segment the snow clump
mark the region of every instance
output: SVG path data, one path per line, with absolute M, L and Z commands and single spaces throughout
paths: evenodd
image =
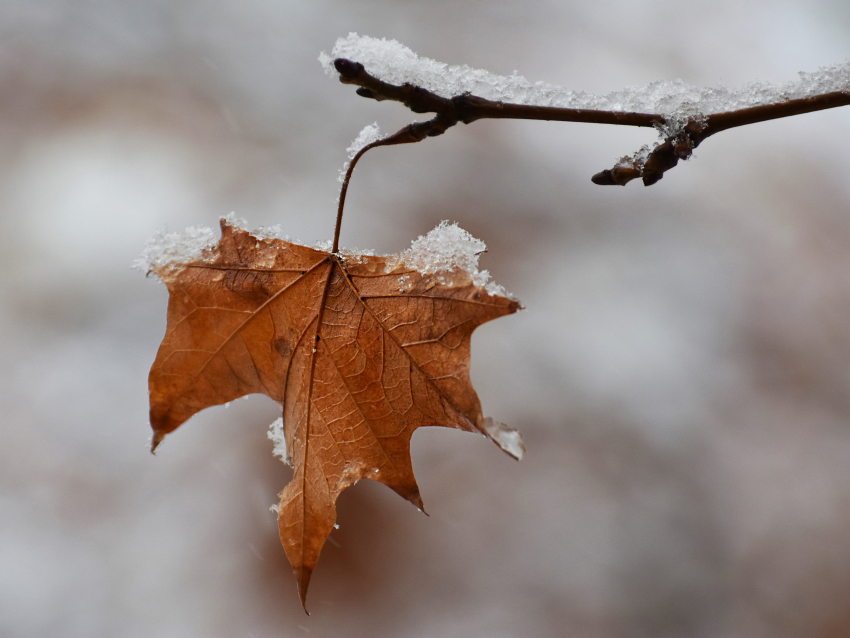
M 217 238 L 212 229 L 208 227 L 190 227 L 181 232 L 168 233 L 163 230 L 157 232 L 147 242 L 140 256 L 132 263 L 131 267 L 147 273 L 168 266 L 174 267 L 180 264 L 205 258 L 216 244 Z
M 384 137 L 381 133 L 377 121 L 374 124 L 368 125 L 361 130 L 358 136 L 347 149 L 348 159 L 340 173 L 338 180 L 340 183 L 344 183 L 344 178 L 351 161 L 359 151 L 368 145 L 380 140 Z
M 283 426 L 283 418 L 279 418 L 271 424 L 267 436 L 274 443 L 273 455 L 288 465 L 287 454 L 287 450 Z
M 204 260 L 209 261 L 214 257 L 218 239 L 218 232 L 209 227 L 198 226 L 187 228 L 180 232 L 169 233 L 164 230 L 157 231 L 146 243 L 140 256 L 131 264 L 131 268 L 154 274 L 159 270 L 165 268 L 174 270 L 190 262 Z M 282 235 L 279 224 L 268 227 L 260 227 L 250 233 L 258 239 L 282 239 L 289 242 L 294 241 L 286 235 Z M 223 218 L 227 224 L 243 230 L 247 230 L 247 222 L 232 212 Z
M 453 223 L 444 220 L 427 234 L 413 241 L 410 248 L 399 254 L 400 261 L 406 266 L 414 269 L 423 274 L 434 274 L 439 275 L 443 273 L 460 270 L 468 274 L 474 285 L 484 287 L 488 293 L 513 298 L 503 287 L 490 280 L 490 275 L 487 270 L 478 271 L 479 256 L 486 251 L 485 243 Z

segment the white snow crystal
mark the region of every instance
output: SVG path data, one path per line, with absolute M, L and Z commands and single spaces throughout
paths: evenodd
M 375 256 L 375 251 L 372 249 L 354 249 L 342 248 L 339 252 L 345 259 L 346 263 L 355 264 L 360 264 L 364 262 L 364 258 Z
M 273 455 L 278 458 L 286 464 L 288 464 L 286 443 L 283 428 L 283 418 L 279 418 L 271 424 L 267 436 L 274 443 Z
M 164 267 L 177 268 L 185 263 L 212 258 L 218 241 L 219 233 L 210 227 L 190 227 L 181 232 L 168 233 L 164 230 L 158 231 L 147 242 L 140 256 L 131 264 L 132 268 L 148 273 Z M 249 232 L 259 239 L 282 239 L 286 241 L 293 241 L 286 235 L 282 235 L 279 224 L 269 227 L 262 227 Z M 247 222 L 232 212 L 223 218 L 228 224 L 240 229 L 247 230 Z
M 281 228 L 279 224 L 277 224 L 267 227 L 262 227 L 262 226 L 251 232 L 252 235 L 259 239 L 282 239 L 289 241 L 288 236 L 281 234 Z
M 210 227 L 190 227 L 181 232 L 169 233 L 160 230 L 148 240 L 141 254 L 132 264 L 132 268 L 139 269 L 146 273 L 158 268 L 203 259 L 216 243 L 216 235 Z
M 227 224 L 235 227 L 241 229 L 247 229 L 247 221 L 243 218 L 236 216 L 235 212 L 232 212 L 222 218 Z
M 398 262 L 427 275 L 435 275 L 439 283 L 449 284 L 450 273 L 461 271 L 467 274 L 474 285 L 484 287 L 488 293 L 515 299 L 503 287 L 491 281 L 488 270 L 478 271 L 478 258 L 486 249 L 484 242 L 475 238 L 456 224 L 443 221 L 427 234 L 413 241 L 410 248 L 396 255 Z M 157 232 L 147 243 L 141 256 L 133 262 L 132 267 L 148 272 L 165 267 L 175 268 L 192 261 L 213 259 L 218 235 L 209 227 L 191 227 L 179 233 Z M 340 253 L 348 262 L 361 263 L 364 257 L 374 256 L 374 251 L 341 249 Z M 280 227 L 276 225 L 269 228 L 261 228 L 249 232 L 259 239 L 270 238 L 280 238 Z M 229 224 L 244 230 L 248 223 L 231 213 L 224 218 Z M 332 247 L 332 240 L 324 240 L 314 243 L 313 249 L 329 252 Z M 299 243 L 285 235 L 281 238 L 290 242 Z M 403 287 L 407 282 L 404 276 L 398 282 Z
M 369 144 L 379 140 L 383 137 L 377 122 L 374 123 L 363 128 L 356 139 L 351 144 L 347 149 L 348 156 L 349 160 L 354 158 L 355 155 L 363 148 Z
M 438 274 L 448 272 L 459 270 L 467 273 L 475 286 L 484 286 L 488 293 L 513 298 L 503 287 L 490 281 L 489 271 L 478 271 L 478 261 L 480 256 L 486 249 L 484 242 L 475 238 L 456 224 L 444 220 L 427 234 L 413 241 L 410 248 L 400 253 L 399 258 L 402 263 L 424 274 Z
M 381 139 L 383 136 L 376 121 L 375 123 L 368 125 L 361 130 L 357 138 L 352 141 L 351 145 L 347 148 L 348 158 L 340 172 L 338 180 L 340 183 L 344 183 L 345 176 L 351 161 L 359 151 L 368 145 Z
M 343 57 L 361 63 L 371 75 L 393 84 L 413 83 L 444 97 L 452 97 L 468 92 L 490 100 L 531 105 L 663 114 L 671 122 L 700 114 L 704 115 L 839 91 L 850 92 L 850 60 L 812 72 L 801 72 L 799 81 L 784 84 L 752 83 L 738 89 L 693 87 L 680 80 L 656 81 L 644 86 L 630 87 L 599 96 L 542 82 L 533 83 L 519 75 L 502 76 L 464 65 L 450 65 L 419 56 L 396 40 L 381 39 L 350 33 L 347 37 L 338 39 L 330 55 L 323 52 L 319 58 L 327 73 L 336 76 L 333 59 Z
M 413 241 L 410 248 L 400 254 L 405 264 L 423 273 L 428 274 L 455 269 L 460 269 L 469 273 L 473 276 L 476 285 L 483 285 L 487 280 L 482 281 L 477 267 L 479 255 L 487 249 L 483 241 L 477 239 L 454 223 L 444 220 L 427 234 Z
M 248 222 L 243 218 L 236 216 L 235 212 L 232 212 L 222 218 L 226 222 L 233 227 L 250 232 L 250 234 L 259 239 L 280 239 L 291 242 L 291 238 L 287 235 L 281 233 L 281 226 L 277 224 L 267 227 L 262 226 L 253 230 L 249 230 Z

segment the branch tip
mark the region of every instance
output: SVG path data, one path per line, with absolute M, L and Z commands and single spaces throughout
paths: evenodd
M 356 79 L 360 73 L 364 70 L 364 66 L 358 62 L 354 62 L 345 58 L 336 58 L 333 63 L 335 68 L 341 75 L 341 79 L 350 80 Z
M 616 181 L 614 181 L 611 170 L 606 169 L 595 174 L 591 177 L 591 181 L 595 184 L 600 185 L 618 185 Z

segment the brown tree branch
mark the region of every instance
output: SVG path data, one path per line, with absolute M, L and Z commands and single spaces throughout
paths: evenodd
M 519 119 L 578 122 L 661 128 L 666 122 L 664 115 L 615 111 L 534 106 L 491 101 L 468 93 L 450 98 L 445 98 L 423 88 L 411 84 L 395 85 L 384 82 L 368 73 L 362 64 L 339 57 L 333 62 L 342 83 L 358 85 L 357 94 L 377 101 L 390 100 L 400 102 L 416 113 L 437 113 L 430 121 L 413 123 L 387 139 L 386 144 L 418 142 L 426 137 L 439 135 L 459 122 L 467 124 L 480 119 Z M 699 119 L 690 119 L 681 131 L 669 136 L 643 157 L 623 158 L 611 169 L 602 171 L 591 177 L 594 183 L 602 185 L 623 185 L 639 176 L 647 186 L 655 183 L 681 159 L 687 159 L 698 145 L 713 134 L 736 127 L 850 104 L 850 93 L 834 92 L 808 98 L 793 99 L 777 103 L 712 114 Z M 377 143 L 366 148 L 385 144 Z

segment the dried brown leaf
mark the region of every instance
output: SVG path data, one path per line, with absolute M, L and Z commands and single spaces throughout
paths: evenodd
M 479 324 L 519 309 L 518 302 L 474 284 L 469 273 L 459 268 L 425 275 L 397 258 L 332 254 L 277 239 L 259 238 L 222 220 L 222 240 L 204 259 L 185 264 L 156 266 L 154 270 L 170 291 L 166 334 L 150 373 L 149 381 L 154 450 L 163 438 L 200 410 L 253 393 L 263 393 L 282 404 L 287 455 L 296 475 L 280 494 L 278 531 L 295 574 L 302 602 L 321 549 L 336 520 L 335 502 L 341 491 L 364 477 L 382 482 L 419 508 L 423 507 L 412 469 L 409 448 L 412 433 L 420 426 L 442 426 L 483 433 L 518 459 L 524 451 L 517 432 L 484 416 L 469 377 L 470 335 Z

